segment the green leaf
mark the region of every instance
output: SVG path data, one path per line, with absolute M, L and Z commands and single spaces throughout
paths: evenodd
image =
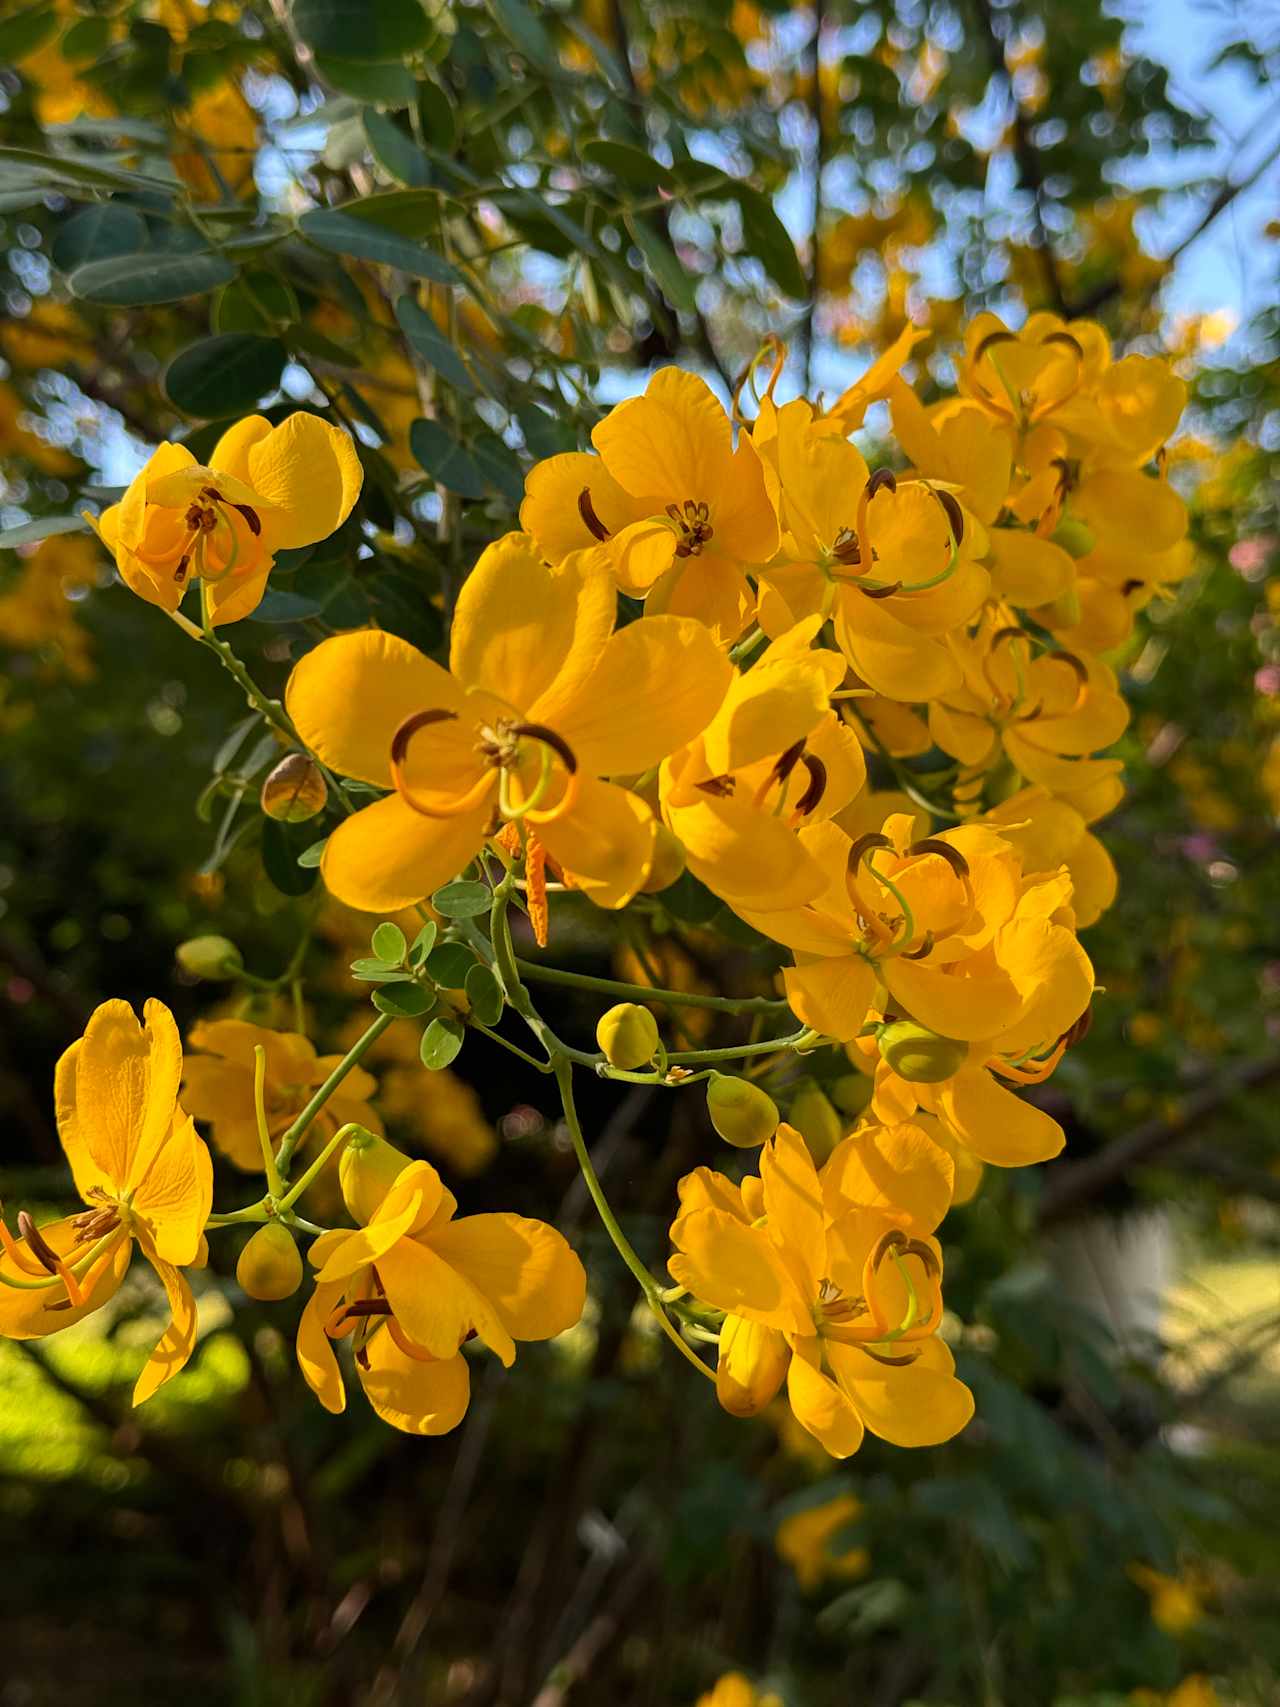
M 493 1026 L 501 1016 L 504 1004 L 502 990 L 492 970 L 485 965 L 477 963 L 467 974 L 464 987 L 472 1013 L 481 1024 Z
M 113 306 L 138 306 L 174 302 L 203 294 L 229 283 L 236 275 L 236 267 L 220 256 L 209 253 L 167 255 L 151 252 L 93 261 L 75 269 L 67 280 L 73 295 L 82 299 Z
M 317 870 L 299 866 L 299 855 L 307 845 L 304 839 L 310 832 L 307 825 L 289 825 L 276 820 L 263 818 L 262 823 L 262 862 L 267 876 L 275 888 L 285 895 L 298 896 L 308 893 L 314 886 L 318 877 Z
M 517 456 L 495 435 L 487 434 L 476 439 L 471 448 L 472 457 L 489 484 L 514 506 L 518 506 L 523 500 L 525 479 L 523 468 Z
M 748 253 L 760 260 L 769 276 L 787 296 L 797 299 L 806 296 L 808 284 L 791 239 L 770 199 L 750 185 L 735 182 L 730 192 L 741 210 L 744 244 Z
M 371 998 L 374 1008 L 383 1013 L 405 1018 L 419 1017 L 430 1009 L 435 999 L 431 993 L 411 982 L 397 982 L 375 989 Z
M 597 138 L 585 144 L 580 152 L 584 162 L 603 170 L 628 187 L 652 193 L 656 187 L 670 192 L 675 186 L 674 174 L 642 149 L 627 143 Z
M 68 273 L 85 263 L 138 252 L 147 248 L 148 236 L 146 224 L 141 215 L 133 209 L 110 201 L 82 208 L 61 226 L 53 240 L 50 252 L 54 264 L 62 273 Z
M 275 336 L 277 323 L 297 321 L 300 306 L 291 286 L 272 272 L 258 269 L 246 273 L 223 289 L 215 300 L 212 321 L 214 331 L 221 333 L 254 333 Z
M 350 204 L 344 209 L 316 209 L 302 215 L 298 222 L 299 231 L 310 241 L 325 250 L 396 268 L 413 276 L 444 284 L 461 283 L 461 276 L 451 264 L 434 254 L 420 243 L 375 223 L 371 214 L 362 217 L 351 210 L 363 204 Z
M 0 62 L 11 63 L 18 61 L 35 51 L 57 31 L 60 21 L 50 5 L 39 5 L 25 8 L 0 24 Z
M 417 85 L 413 75 L 402 63 L 366 63 L 347 58 L 317 56 L 317 69 L 323 78 L 343 92 L 363 102 L 396 110 L 408 106 L 414 101 Z
M 695 293 L 697 283 L 685 270 L 671 243 L 656 228 L 637 216 L 632 215 L 627 218 L 627 225 L 643 257 L 647 268 L 670 303 L 678 309 L 691 313 L 696 307 Z
M 388 921 L 378 925 L 373 933 L 371 944 L 373 954 L 382 961 L 392 963 L 398 966 L 404 962 L 407 952 L 407 941 L 403 932 L 397 925 Z
M 553 42 L 534 11 L 520 0 L 490 0 L 490 8 L 499 27 L 521 54 L 541 70 L 551 72 L 559 70 L 559 62 Z
M 430 163 L 422 152 L 393 119 L 371 107 L 366 107 L 362 121 L 372 154 L 389 174 L 405 187 L 420 188 L 428 186 L 432 177 Z
M 78 156 L 11 147 L 0 147 L 0 188 L 70 191 L 73 195 L 80 189 L 140 191 L 172 197 L 178 194 L 182 186 L 176 178 L 165 178 L 109 166 Z
M 314 53 L 362 62 L 397 61 L 429 45 L 434 30 L 419 0 L 293 0 L 292 15 L 295 28 Z
M 464 1039 L 463 1026 L 455 1019 L 441 1017 L 432 1020 L 424 1032 L 420 1046 L 420 1055 L 423 1065 L 433 1071 L 439 1071 L 449 1066 L 461 1050 Z
M 0 531 L 0 549 L 11 549 L 58 535 L 89 530 L 89 523 L 78 516 L 43 517 Z
M 462 360 L 443 335 L 435 320 L 408 294 L 399 297 L 395 305 L 396 317 L 416 354 L 459 391 L 467 395 L 475 395 L 475 386 Z
M 258 606 L 249 615 L 247 620 L 264 624 L 277 624 L 303 621 L 323 614 L 325 608 L 317 599 L 282 588 L 268 586 Z
M 323 857 L 324 851 L 327 845 L 328 837 L 324 837 L 308 846 L 298 857 L 298 864 L 305 869 L 314 869 L 320 867 Z
M 266 393 L 277 390 L 288 354 L 279 339 L 253 333 L 235 332 L 211 335 L 175 355 L 164 374 L 163 389 L 174 406 L 186 414 L 204 419 L 249 413 Z
M 260 713 L 254 711 L 231 729 L 217 750 L 211 767 L 216 777 L 228 770 L 233 760 L 242 748 L 249 735 L 262 721 Z
M 428 953 L 426 964 L 427 971 L 436 984 L 445 989 L 464 989 L 468 973 L 477 963 L 474 953 L 461 943 L 442 943 Z
M 412 423 L 409 435 L 410 449 L 418 463 L 438 484 L 463 497 L 476 499 L 486 496 L 487 483 L 477 464 L 468 453 L 439 422 L 420 419 Z
M 422 926 L 409 949 L 408 958 L 411 965 L 419 967 L 425 962 L 435 944 L 438 928 L 434 921 L 428 921 Z
M 485 884 L 474 881 L 458 881 L 449 884 L 436 891 L 431 898 L 431 904 L 434 910 L 449 918 L 462 919 L 479 916 L 488 912 L 493 898 L 490 890 Z

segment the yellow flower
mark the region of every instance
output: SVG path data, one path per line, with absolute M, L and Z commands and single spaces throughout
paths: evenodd
M 186 1058 L 183 1079 L 184 1104 L 195 1119 L 210 1122 L 210 1135 L 216 1148 L 243 1171 L 262 1171 L 263 1159 L 256 1121 L 254 1095 L 255 1047 L 262 1045 L 266 1058 L 264 1101 L 269 1136 L 277 1142 L 341 1059 L 341 1055 L 317 1056 L 311 1041 L 299 1034 L 268 1029 L 236 1018 L 199 1021 L 189 1033 L 189 1046 L 204 1052 Z M 377 1093 L 376 1080 L 360 1067 L 354 1067 L 321 1110 L 308 1131 L 308 1145 L 319 1146 L 343 1124 L 354 1121 L 381 1137 L 384 1127 L 368 1100 Z
M 345 1387 L 331 1341 L 351 1338 L 359 1378 L 372 1408 L 388 1423 L 407 1432 L 432 1435 L 448 1432 L 463 1418 L 469 1399 L 469 1373 L 459 1348 L 475 1335 L 509 1367 L 515 1358 L 515 1342 L 548 1339 L 578 1323 L 586 1292 L 582 1264 L 559 1233 L 542 1222 L 503 1212 L 454 1219 L 457 1204 L 430 1163 L 421 1160 L 404 1169 L 365 1229 L 325 1233 L 313 1244 L 309 1258 L 318 1271 L 315 1289 L 303 1312 L 297 1336 L 297 1357 L 304 1377 L 327 1410 L 337 1413 L 345 1408 Z
M 174 150 L 173 169 L 199 200 L 216 203 L 241 195 L 252 188 L 258 132 L 258 116 L 235 81 L 225 81 L 199 94 L 182 118 L 181 126 L 186 146 Z
M 1110 366 L 1110 339 L 1103 328 L 1091 320 L 1066 322 L 1052 313 L 1033 313 L 1018 333 L 1011 332 L 992 312 L 979 314 L 965 331 L 965 352 L 957 373 L 958 390 L 999 420 L 1011 423 L 1019 432 L 1057 414 Z
M 55 1072 L 56 1113 L 60 1139 L 86 1211 L 36 1229 L 24 1215 L 19 1218 L 23 1236 L 15 1241 L 0 1221 L 0 1334 L 19 1339 L 43 1337 L 75 1323 L 109 1301 L 123 1281 L 136 1243 L 163 1281 L 172 1318 L 137 1381 L 132 1400 L 137 1405 L 184 1367 L 195 1345 L 196 1304 L 181 1268 L 198 1263 L 212 1198 L 212 1169 L 208 1151 L 178 1100 L 183 1051 L 173 1016 L 161 1002 L 148 1000 L 141 1027 L 128 1003 L 110 1000 L 94 1010 L 82 1039 L 63 1054 Z
M 972 1396 L 955 1377 L 952 1357 L 936 1333 L 941 1316 L 941 1250 L 930 1235 L 950 1202 L 954 1175 L 950 1158 L 917 1127 L 901 1126 L 843 1140 L 820 1177 L 799 1133 L 784 1124 L 762 1150 L 760 1174 L 737 1187 L 704 1167 L 681 1181 L 681 1210 L 670 1232 L 676 1251 L 668 1263 L 673 1278 L 704 1303 L 724 1312 L 716 1385 L 721 1404 L 734 1415 L 757 1415 L 787 1381 L 788 1400 L 799 1422 L 836 1458 L 856 1453 L 867 1429 L 899 1446 L 938 1444 L 961 1430 L 972 1415 Z
M 772 1691 L 760 1693 L 746 1676 L 735 1671 L 723 1675 L 710 1691 L 699 1697 L 696 1707 L 783 1707 L 782 1698 Z
M 689 870 L 732 905 L 765 909 L 798 905 L 816 895 L 824 883 L 822 872 L 796 839 L 796 828 L 824 821 L 851 801 L 865 782 L 865 760 L 857 740 L 829 707 L 829 695 L 844 676 L 843 661 L 829 651 L 809 649 L 822 620 L 816 616 L 800 623 L 766 649 L 747 672 L 735 675 L 714 718 L 697 739 L 665 761 L 659 774 L 663 816 L 685 849 Z
M 619 403 L 591 434 L 598 456 L 572 452 L 540 463 L 529 473 L 520 521 L 552 561 L 603 540 L 622 590 L 646 598 L 650 612 L 694 616 L 706 623 L 723 642 L 740 635 L 755 605 L 745 572 L 767 562 L 778 548 L 778 525 L 751 437 L 743 432 L 734 448 L 731 422 L 703 379 L 669 366 L 652 376 L 644 396 Z
M 1173 1691 L 1167 1694 L 1145 1689 L 1132 1691 L 1128 1699 L 1137 1707 L 1220 1707 L 1220 1698 L 1210 1681 L 1201 1674 L 1193 1674 L 1183 1679 Z
M 648 876 L 655 831 L 653 812 L 640 797 L 601 777 L 647 770 L 706 725 L 723 696 L 731 670 L 704 626 L 686 617 L 643 618 L 614 633 L 616 598 L 612 576 L 598 552 L 576 553 L 555 569 L 544 564 L 529 536 L 512 534 L 488 548 L 463 586 L 454 616 L 449 672 L 394 636 L 372 630 L 326 640 L 295 667 L 288 686 L 287 707 L 303 739 L 334 771 L 395 792 L 347 819 L 328 839 L 321 871 L 332 894 L 353 907 L 388 911 L 420 901 L 461 870 L 482 849 L 495 817 L 524 823 L 591 899 L 609 908 L 624 906 Z
M 157 448 L 119 502 L 90 521 L 113 556 L 124 581 L 140 598 L 175 612 L 193 578 L 203 582 L 214 626 L 251 615 L 261 601 L 276 551 L 315 543 L 330 536 L 348 517 L 361 489 L 363 472 L 350 435 L 305 412 L 296 412 L 274 428 L 263 416 L 248 416 L 222 435 L 205 467 L 181 444 L 165 443 Z
M 1183 1635 L 1200 1623 L 1205 1615 L 1203 1596 L 1207 1586 L 1201 1573 L 1193 1572 L 1170 1576 L 1141 1563 L 1133 1563 L 1128 1566 L 1128 1575 L 1149 1597 L 1152 1622 L 1163 1632 L 1174 1637 Z
M 844 1534 L 862 1514 L 863 1504 L 852 1495 L 841 1495 L 788 1516 L 779 1524 L 775 1538 L 777 1553 L 793 1567 L 802 1590 L 810 1591 L 829 1579 L 853 1580 L 865 1576 L 870 1566 L 870 1555 L 864 1546 L 840 1541 Z

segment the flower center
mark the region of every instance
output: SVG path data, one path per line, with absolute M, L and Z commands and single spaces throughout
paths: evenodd
M 505 821 L 552 822 L 571 810 L 577 799 L 581 780 L 576 756 L 568 743 L 549 726 L 505 717 L 478 724 L 472 756 L 479 758 L 478 774 L 453 798 L 425 799 L 408 778 L 406 768 L 413 742 L 432 727 L 458 723 L 458 713 L 446 708 L 429 708 L 410 715 L 399 725 L 392 740 L 388 763 L 393 783 L 404 802 L 423 816 L 440 819 L 455 817 L 480 808 L 498 778 L 498 812 Z M 522 770 L 531 754 L 537 753 L 539 770 L 531 788 L 525 791 Z M 553 786 L 557 762 L 565 780 L 558 799 L 549 807 L 542 806 Z M 459 755 L 455 741 L 450 756 Z
M 675 525 L 678 537 L 675 554 L 679 559 L 699 555 L 713 537 L 714 531 L 710 521 L 710 509 L 707 503 L 687 499 L 682 506 L 673 503 L 666 506 L 666 513 Z

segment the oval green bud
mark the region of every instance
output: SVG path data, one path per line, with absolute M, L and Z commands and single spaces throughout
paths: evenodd
M 776 1104 L 760 1087 L 741 1077 L 714 1073 L 708 1082 L 707 1106 L 712 1125 L 725 1141 L 737 1147 L 750 1148 L 760 1145 L 776 1131 L 780 1116 Z
M 1050 540 L 1076 559 L 1084 558 L 1093 551 L 1095 544 L 1095 536 L 1088 526 L 1080 520 L 1064 517 L 1059 523 Z
M 327 800 L 327 785 L 315 762 L 305 753 L 291 753 L 280 760 L 264 780 L 260 795 L 261 810 L 270 818 L 287 823 L 304 822 L 317 816 L 325 807 Z
M 816 1083 L 809 1083 L 801 1087 L 792 1100 L 788 1112 L 788 1121 L 801 1134 L 817 1166 L 822 1167 L 844 1135 L 843 1123 L 833 1103 Z
M 227 937 L 216 935 L 204 935 L 181 943 L 175 951 L 176 959 L 182 970 L 193 976 L 210 981 L 232 980 L 243 968 L 243 959 L 236 945 Z
M 830 1086 L 830 1095 L 838 1110 L 845 1116 L 857 1116 L 863 1113 L 870 1102 L 874 1087 L 873 1080 L 867 1074 L 855 1071 L 843 1074 Z
M 278 1301 L 293 1295 L 303 1279 L 303 1263 L 292 1234 L 285 1226 L 274 1220 L 259 1228 L 242 1249 L 236 1267 L 237 1281 L 248 1296 L 261 1301 Z
M 653 1058 L 659 1043 L 657 1022 L 649 1009 L 635 1003 L 620 1003 L 608 1010 L 600 1019 L 596 1028 L 597 1043 L 610 1065 L 623 1070 L 635 1070 L 648 1064 Z
M 878 1045 L 881 1056 L 899 1077 L 913 1083 L 934 1084 L 950 1079 L 962 1066 L 968 1054 L 968 1044 L 941 1035 L 914 1021 L 899 1020 L 883 1028 L 879 1033 Z
M 376 1213 L 401 1171 L 410 1164 L 411 1158 L 382 1138 L 362 1129 L 351 1136 L 342 1152 L 338 1168 L 340 1189 L 347 1209 L 359 1225 L 367 1225 Z
M 669 827 L 660 823 L 657 827 L 650 872 L 641 889 L 646 893 L 658 893 L 674 884 L 686 868 L 686 855 L 684 846 Z

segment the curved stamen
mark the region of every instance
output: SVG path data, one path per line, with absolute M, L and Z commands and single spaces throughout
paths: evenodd
M 611 538 L 610 531 L 601 520 L 595 511 L 589 487 L 583 487 L 578 497 L 577 506 L 580 517 L 591 534 L 599 541 L 604 542 Z
M 809 774 L 809 782 L 804 792 L 797 801 L 793 810 L 793 816 L 797 819 L 807 816 L 816 809 L 825 794 L 828 777 L 827 769 L 823 761 L 814 755 L 805 753 L 801 760 Z
M 442 722 L 457 721 L 459 713 L 445 708 L 429 708 L 412 714 L 401 722 L 393 734 L 388 762 L 392 782 L 398 794 L 411 809 L 423 816 L 434 819 L 447 819 L 463 815 L 477 808 L 492 788 L 494 780 L 492 771 L 485 767 L 476 781 L 464 794 L 446 805 L 427 805 L 411 788 L 404 775 L 404 768 L 412 741 L 423 729 Z
M 962 854 L 953 846 L 940 838 L 926 837 L 911 845 L 908 850 L 908 855 L 936 855 L 944 859 L 958 877 L 963 880 L 970 877 L 970 867 Z

